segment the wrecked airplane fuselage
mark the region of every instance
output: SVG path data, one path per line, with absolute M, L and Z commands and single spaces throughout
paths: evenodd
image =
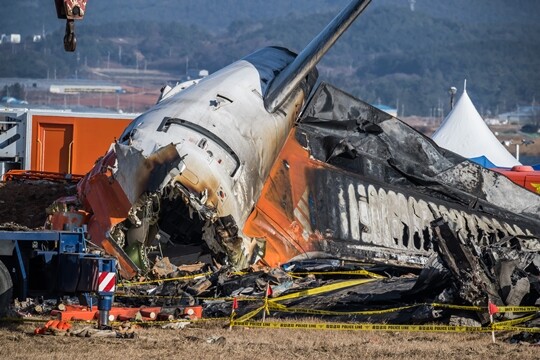
M 439 147 L 428 138 L 398 120 L 329 85 L 322 84 L 312 91 L 317 77 L 315 63 L 370 1 L 354 1 L 297 56 L 284 48 L 265 48 L 209 76 L 180 92 L 165 93 L 159 103 L 133 121 L 121 137 L 78 186 L 79 200 L 87 217 L 88 232 L 92 242 L 119 258 L 121 276 L 129 278 L 148 267 L 148 252 L 155 248 L 183 262 L 189 253 L 196 258 L 209 253 L 215 262 L 231 264 L 240 270 L 258 261 L 274 266 L 303 257 L 327 257 L 373 261 L 390 261 L 421 266 L 432 253 L 435 235 L 430 224 L 440 218 L 453 224 L 460 238 L 471 238 L 479 246 L 495 243 L 508 237 L 526 237 L 538 240 L 540 233 L 540 197 L 514 184 L 504 177 L 483 168 Z
M 97 174 L 90 173 L 79 186 L 79 194 L 88 209 L 92 209 L 97 226 L 89 225 L 89 234 L 98 244 L 113 243 L 120 246 L 130 256 L 123 268 L 147 268 L 145 250 L 148 246 L 171 243 L 177 246 L 203 248 L 219 259 L 226 259 L 239 267 L 249 266 L 257 255 L 257 240 L 243 236 L 242 227 L 255 203 L 270 169 L 282 146 L 316 78 L 316 71 L 311 72 L 302 85 L 276 113 L 268 113 L 263 106 L 264 85 L 274 73 L 278 73 L 294 59 L 294 55 L 285 49 L 266 48 L 204 79 L 197 84 L 175 95 L 164 99 L 151 109 L 134 120 L 111 151 L 96 166 Z M 100 210 L 102 202 L 110 203 Z M 117 200 L 108 193 L 115 193 Z M 115 159 L 108 165 L 109 158 Z
M 433 252 L 434 234 L 430 223 L 440 217 L 453 224 L 461 238 L 471 239 L 479 246 L 486 246 L 511 237 L 538 237 L 540 233 L 540 222 L 537 215 L 540 208 L 540 197 L 533 193 L 514 184 L 508 179 L 441 148 L 428 138 L 397 119 L 327 84 L 321 84 L 315 92 L 275 162 L 260 198 L 246 225 L 245 234 L 266 239 L 265 261 L 274 266 L 296 257 L 324 256 L 368 261 L 379 260 L 422 265 Z
M 155 106 L 132 122 L 110 152 L 101 160 L 79 185 L 79 199 L 88 215 L 88 232 L 93 242 L 119 258 L 120 272 L 124 277 L 130 278 L 147 265 L 147 247 L 169 244 L 188 247 L 194 246 L 212 254 L 215 259 L 242 267 L 254 262 L 264 251 L 261 239 L 244 236 L 243 230 L 245 222 L 256 202 L 272 165 L 300 112 L 317 78 L 316 64 L 339 37 L 368 5 L 370 0 L 355 0 L 343 9 L 329 24 L 298 56 L 286 49 L 273 47 L 262 49 L 209 76 L 181 92 L 173 89 Z

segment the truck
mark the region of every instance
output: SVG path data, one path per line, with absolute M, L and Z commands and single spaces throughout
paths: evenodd
M 6 317 L 11 302 L 16 298 L 23 300 L 29 297 L 58 298 L 67 295 L 78 296 L 82 305 L 92 306 L 92 299 L 97 295 L 98 321 L 98 327 L 103 328 L 109 326 L 109 312 L 112 306 L 116 282 L 116 258 L 92 252 L 87 246 L 83 228 L 76 231 L 0 231 L 0 318 Z
M 108 313 L 112 305 L 116 276 L 116 258 L 92 254 L 87 247 L 83 228 L 72 228 L 67 231 L 16 231 L 0 230 L 0 318 L 5 316 L 10 303 L 16 298 L 22 300 L 29 297 L 58 298 L 65 295 L 77 295 L 80 299 L 81 303 L 92 306 L 92 300 L 97 294 L 97 305 L 99 312 L 98 326 L 103 327 L 108 325 L 109 318 Z M 0 177 L 11 170 L 19 169 L 47 173 L 69 174 L 73 175 L 84 174 L 90 170 L 96 159 L 103 155 L 115 139 L 137 114 L 89 113 L 41 109 L 5 108 L 0 111 Z

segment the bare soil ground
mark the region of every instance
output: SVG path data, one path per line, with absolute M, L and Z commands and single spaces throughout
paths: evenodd
M 272 329 L 253 329 L 235 328 L 231 331 L 224 327 L 225 323 L 208 323 L 202 322 L 190 326 L 182 330 L 169 330 L 157 328 L 138 329 L 136 339 L 85 338 L 45 335 L 33 335 L 34 324 L 0 325 L 0 359 L 7 359 L 122 359 L 316 359 L 461 359 L 538 359 L 540 355 L 540 347 L 523 343 L 519 344 L 512 344 L 504 340 L 510 335 L 498 334 L 499 341 L 493 344 L 489 333 L 474 333 L 468 334 L 442 333 L 370 332 Z M 218 339 L 209 344 L 211 338 Z
M 46 208 L 59 198 L 65 196 L 76 194 L 76 186 L 73 184 L 53 183 L 53 182 L 38 180 L 40 181 L 16 181 L 0 182 L 0 224 L 9 223 L 13 223 L 35 229 L 43 226 L 46 219 Z

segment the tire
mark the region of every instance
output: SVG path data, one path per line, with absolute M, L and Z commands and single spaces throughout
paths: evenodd
M 6 316 L 9 306 L 12 300 L 13 286 L 12 280 L 9 272 L 4 264 L 0 259 L 0 319 Z

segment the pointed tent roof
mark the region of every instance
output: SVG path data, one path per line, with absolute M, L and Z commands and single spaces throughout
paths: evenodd
M 469 159 L 476 158 L 483 156 L 497 167 L 510 167 L 520 164 L 498 140 L 488 127 L 476 109 L 466 91 L 466 87 L 464 85 L 464 91 L 451 112 L 447 116 L 437 131 L 432 135 L 432 139 L 441 147 L 445 148 Z

